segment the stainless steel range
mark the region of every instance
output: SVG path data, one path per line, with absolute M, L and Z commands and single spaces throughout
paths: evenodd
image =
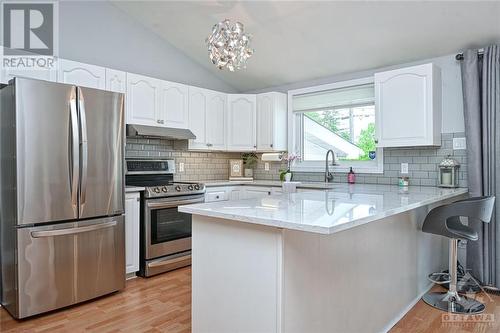
M 183 205 L 204 202 L 205 184 L 193 183 L 174 182 L 173 177 L 175 170 L 175 163 L 173 159 L 151 160 L 127 159 L 126 185 L 133 186 L 142 186 L 146 188 L 141 199 L 141 256 L 140 275 L 146 277 L 168 271 L 191 264 L 191 215 L 178 212 L 178 206 Z

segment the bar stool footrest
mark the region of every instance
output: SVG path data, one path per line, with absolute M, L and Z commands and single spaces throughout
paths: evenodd
M 450 274 L 448 273 L 435 272 L 428 275 L 428 279 L 432 282 L 436 284 L 445 284 L 450 283 L 451 277 L 450 279 Z

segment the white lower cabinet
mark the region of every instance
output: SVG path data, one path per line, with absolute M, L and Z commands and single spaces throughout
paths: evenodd
M 139 227 L 140 223 L 140 196 L 139 192 L 133 192 L 131 193 L 126 193 L 125 200 L 125 241 L 126 273 L 133 273 L 139 271 L 139 257 L 140 231 Z
M 211 191 L 207 191 L 207 193 L 205 195 L 205 202 L 210 202 L 223 201 L 227 200 L 226 191 L 225 189 L 220 189 L 222 190 L 216 189 L 217 190 L 213 192 Z
M 211 187 L 207 188 L 205 196 L 205 202 L 227 201 L 236 200 L 255 198 L 263 198 L 268 196 L 282 193 L 282 188 L 280 187 L 251 186 L 246 185 L 241 185 L 237 186 L 233 186 Z
M 228 190 L 228 200 L 237 200 L 244 199 L 244 190 L 242 186 L 238 186 L 240 187 L 229 187 Z
M 249 186 L 244 188 L 245 195 L 244 193 L 244 195 L 246 199 L 257 198 L 261 198 L 266 197 L 272 194 L 272 188 L 264 187 L 257 187 L 259 186 L 253 187 Z

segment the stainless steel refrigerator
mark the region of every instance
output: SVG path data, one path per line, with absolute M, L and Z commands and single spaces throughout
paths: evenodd
M 0 189 L 0 207 L 2 304 L 15 318 L 23 318 L 87 300 L 122 289 L 125 283 L 124 212 L 124 98 L 122 94 L 64 84 L 21 78 L 16 78 L 0 90 Z

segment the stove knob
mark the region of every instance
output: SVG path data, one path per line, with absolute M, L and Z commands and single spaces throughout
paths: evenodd
M 152 190 L 156 193 L 160 193 L 160 188 L 158 187 L 156 187 Z
M 193 189 L 193 185 L 189 185 L 188 188 L 188 190 L 192 191 Z
M 195 190 L 199 190 L 200 188 L 201 187 L 197 184 L 194 185 Z
M 175 188 L 176 191 L 180 192 L 181 190 L 181 186 L 179 185 L 178 184 Z
M 166 186 L 163 186 L 162 189 L 162 190 L 165 194 L 168 190 Z

